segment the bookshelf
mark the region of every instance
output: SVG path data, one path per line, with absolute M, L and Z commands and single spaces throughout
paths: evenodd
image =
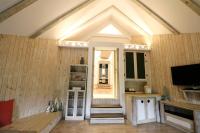
M 87 65 L 77 64 L 73 65 L 70 65 L 69 82 L 69 87 L 67 93 L 66 111 L 65 115 L 65 119 L 68 120 L 84 120 L 85 110 L 85 97 L 87 85 Z

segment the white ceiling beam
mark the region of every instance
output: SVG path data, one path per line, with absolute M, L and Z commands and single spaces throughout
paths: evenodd
M 1 12 L 0 13 L 0 23 L 1 23 L 10 17 L 14 15 L 30 5 L 37 1 L 38 0 L 23 0 L 15 4 L 9 8 Z
M 66 12 L 60 16 L 56 18 L 40 29 L 31 35 L 30 38 L 35 38 L 39 37 L 39 36 L 53 27 L 68 17 L 72 15 L 82 9 L 89 5 L 90 3 L 96 1 L 94 0 L 87 0 L 83 2 L 72 9 Z
M 132 0 L 132 2 L 136 4 L 145 11 L 156 20 L 166 28 L 174 34 L 179 34 L 181 33 L 170 24 L 160 16 L 156 13 L 143 3 L 139 0 Z
M 193 0 L 179 0 L 182 2 L 192 10 L 197 14 L 200 16 L 200 5 L 199 5 Z

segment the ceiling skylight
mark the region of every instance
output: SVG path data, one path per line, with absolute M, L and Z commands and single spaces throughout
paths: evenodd
M 122 34 L 116 27 L 111 24 L 108 25 L 102 29 L 99 33 L 99 34 L 103 34 L 116 35 L 122 35 Z

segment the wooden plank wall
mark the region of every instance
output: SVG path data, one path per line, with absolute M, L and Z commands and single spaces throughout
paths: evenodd
M 57 72 L 57 92 L 61 97 L 61 99 L 64 103 L 64 107 L 65 105 L 65 104 L 67 93 L 69 82 L 69 76 L 70 64 L 80 64 L 80 58 L 84 56 L 85 64 L 88 64 L 88 49 L 80 48 L 74 48 L 60 47 L 58 51 L 58 55 Z
M 57 48 L 57 42 L 52 40 L 36 39 L 35 40 L 22 37 L 4 35 L 0 35 L 0 100 L 5 100 L 14 98 L 16 101 L 14 118 L 20 118 L 44 111 L 49 100 L 56 96 L 61 96 L 61 100 L 65 100 L 68 84 L 69 64 L 79 64 L 80 57 L 84 57 L 87 65 L 88 59 L 88 49 L 68 48 Z M 180 87 L 172 86 L 170 67 L 176 65 L 181 65 L 195 63 L 200 63 L 200 33 L 195 34 L 169 35 L 159 35 L 153 36 L 153 41 L 151 55 L 151 70 L 152 86 L 155 92 L 160 92 L 161 94 L 164 86 L 169 90 L 172 99 L 179 101 L 184 100 Z M 191 102 L 199 103 L 199 95 L 190 95 Z
M 171 74 L 171 66 L 183 65 L 188 64 L 200 63 L 200 33 L 196 33 L 192 34 L 170 35 L 157 35 L 153 36 L 153 41 L 151 53 L 151 70 L 152 86 L 155 92 L 163 93 L 163 87 L 166 87 L 169 92 L 172 99 L 176 101 L 185 101 L 183 97 L 183 94 L 181 90 L 184 87 L 179 87 L 172 85 Z M 189 102 L 200 104 L 200 93 L 192 94 L 193 93 L 189 94 Z
M 57 59 L 57 53 L 58 49 L 56 41 L 51 40 L 37 39 L 35 40 L 24 37 L 11 36 L 5 35 L 0 35 L 0 100 L 6 100 L 14 98 L 16 103 L 14 110 L 14 119 L 24 117 L 41 112 L 45 110 L 49 100 L 51 100 L 53 96 L 55 90 L 56 84 L 56 76 L 55 78 Z

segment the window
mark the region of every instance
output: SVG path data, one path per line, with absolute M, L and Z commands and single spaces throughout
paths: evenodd
M 143 52 L 133 52 L 129 51 L 131 52 L 125 52 L 125 64 L 126 72 L 125 70 L 126 74 L 125 74 L 126 79 L 143 79 L 147 78 L 145 76 L 145 53 Z

